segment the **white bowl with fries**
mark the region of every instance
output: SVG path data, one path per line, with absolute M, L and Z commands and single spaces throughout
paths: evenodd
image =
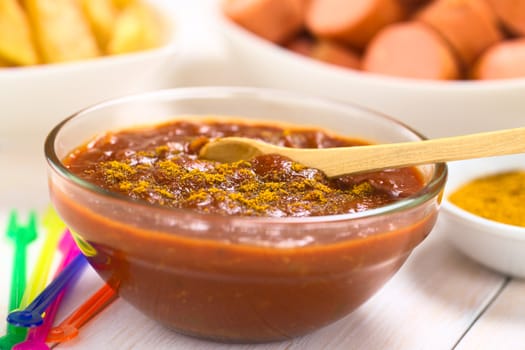
M 3 13 L 0 7 L 0 41 L 5 37 L 1 31 L 8 31 L 11 37 L 17 36 L 16 47 L 6 47 L 7 41 L 0 43 L 0 76 L 0 143 L 12 147 L 22 142 L 39 151 L 46 135 L 53 125 L 75 111 L 105 99 L 146 90 L 162 88 L 172 85 L 174 56 L 178 49 L 177 40 L 173 27 L 173 15 L 168 8 L 164 8 L 161 1 L 145 0 L 81 0 L 83 7 L 71 8 L 71 0 L 27 0 L 23 9 L 17 0 L 7 0 Z M 31 37 L 36 60 L 32 60 L 23 39 L 28 32 Z M 82 17 L 83 24 L 79 24 L 79 13 Z M 5 23 L 16 25 L 10 29 Z

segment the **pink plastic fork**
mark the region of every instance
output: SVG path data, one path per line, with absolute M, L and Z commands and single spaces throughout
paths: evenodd
M 48 334 L 52 326 L 55 317 L 66 290 L 62 291 L 48 308 L 42 325 L 30 329 L 27 336 L 26 340 L 15 345 L 12 349 L 15 350 L 50 350 L 49 346 L 45 342 Z M 73 239 L 69 230 L 66 230 L 63 235 L 59 243 L 58 248 L 62 255 L 62 260 L 57 268 L 56 275 L 58 275 L 80 252 Z

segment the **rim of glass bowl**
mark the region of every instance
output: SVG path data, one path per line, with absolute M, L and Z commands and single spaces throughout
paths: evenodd
M 104 197 L 108 197 L 123 203 L 132 203 L 136 206 L 175 213 L 190 213 L 201 218 L 226 218 L 253 222 L 276 223 L 336 222 L 361 218 L 366 218 L 399 212 L 416 207 L 436 196 L 444 187 L 447 176 L 447 168 L 446 163 L 435 163 L 433 175 L 426 185 L 418 194 L 387 205 L 357 213 L 302 217 L 286 217 L 228 216 L 219 214 L 201 213 L 190 209 L 170 208 L 157 204 L 148 203 L 144 201 L 134 200 L 127 196 L 101 188 L 76 176 L 65 167 L 57 155 L 54 146 L 56 138 L 63 127 L 75 118 L 79 118 L 91 111 L 131 101 L 147 100 L 153 98 L 177 99 L 192 98 L 229 98 L 238 96 L 257 98 L 262 100 L 275 98 L 296 100 L 301 99 L 314 103 L 340 109 L 351 108 L 375 115 L 375 117 L 385 119 L 405 129 L 421 139 L 427 138 L 405 124 L 393 118 L 368 108 L 357 105 L 290 91 L 255 87 L 237 87 L 215 86 L 213 87 L 189 87 L 169 89 L 146 92 L 130 95 L 101 102 L 83 109 L 66 118 L 52 129 L 45 140 L 44 149 L 47 162 L 52 169 L 63 178 L 84 189 Z

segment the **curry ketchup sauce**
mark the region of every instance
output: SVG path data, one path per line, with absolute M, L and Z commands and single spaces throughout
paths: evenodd
M 373 209 L 414 195 L 425 186 L 417 169 L 407 168 L 329 179 L 317 170 L 305 168 L 288 159 L 271 155 L 249 161 L 238 168 L 198 159 L 198 151 L 207 140 L 223 136 L 249 136 L 292 147 L 330 147 L 363 144 L 358 141 L 330 135 L 316 129 L 288 129 L 262 124 L 178 121 L 153 127 L 109 133 L 75 150 L 63 162 L 77 176 L 95 185 L 95 190 L 81 187 L 67 188 L 65 178 L 50 183 L 54 205 L 74 232 L 78 243 L 97 271 L 118 289 L 120 295 L 151 317 L 182 333 L 223 341 L 260 342 L 291 338 L 319 328 L 345 316 L 369 298 L 404 262 L 412 249 L 426 237 L 436 220 L 437 212 L 431 203 L 426 209 L 417 208 L 391 213 L 382 221 L 374 217 L 357 222 L 341 219 L 347 214 Z M 184 183 L 182 188 L 172 182 Z

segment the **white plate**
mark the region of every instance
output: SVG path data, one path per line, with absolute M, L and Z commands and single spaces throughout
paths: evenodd
M 149 0 L 162 16 L 168 29 L 167 43 L 161 47 L 146 51 L 67 63 L 0 69 L 0 147 L 27 147 L 27 144 L 38 145 L 40 153 L 46 135 L 54 125 L 80 109 L 101 101 L 119 96 L 173 85 L 173 67 L 179 48 L 177 27 L 172 22 L 174 16 L 161 0 Z M 19 144 L 22 139 L 25 145 Z
M 525 228 L 501 223 L 479 217 L 464 210 L 451 203 L 447 199 L 449 194 L 462 185 L 478 177 L 513 169 L 520 169 L 525 170 L 525 154 L 518 154 L 509 156 L 486 158 L 464 161 L 453 162 L 449 163 L 449 176 L 442 205 L 439 226 L 440 230 L 454 246 L 466 255 L 484 265 L 505 274 L 525 278 Z

